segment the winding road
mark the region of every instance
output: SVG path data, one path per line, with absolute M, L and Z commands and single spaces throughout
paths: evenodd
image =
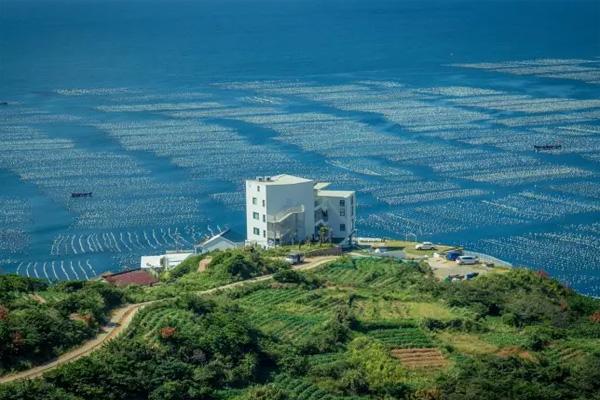
M 0 384 L 3 384 L 18 380 L 29 379 L 33 379 L 41 376 L 45 373 L 62 365 L 76 360 L 89 354 L 99 348 L 108 341 L 116 337 L 126 329 L 129 325 L 138 311 L 147 305 L 161 300 L 155 300 L 147 302 L 131 304 L 115 309 L 112 314 L 108 324 L 102 327 L 102 331 L 95 337 L 85 342 L 78 347 L 61 355 L 55 359 L 44 364 L 39 365 L 30 369 L 7 375 L 0 377 Z M 242 281 L 235 282 L 210 289 L 198 292 L 198 295 L 210 294 L 218 291 L 230 289 L 253 283 L 271 280 L 274 275 L 270 274 Z M 339 257 L 340 256 L 323 256 L 310 258 L 305 263 L 293 267 L 294 270 L 304 271 L 314 269 Z

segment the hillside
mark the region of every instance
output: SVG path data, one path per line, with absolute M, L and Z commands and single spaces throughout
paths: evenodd
M 139 311 L 125 334 L 91 355 L 47 373 L 42 379 L 0 386 L 0 399 L 225 399 L 238 400 L 253 399 L 328 400 L 377 399 L 595 399 L 600 391 L 600 301 L 579 295 L 543 274 L 521 269 L 478 277 L 472 281 L 439 282 L 427 265 L 376 258 L 341 258 L 312 272 L 292 271 L 262 254 L 238 251 L 214 254 L 207 272 L 196 272 L 197 258 L 164 277 L 162 285 L 149 289 L 127 289 L 127 298 L 140 300 L 161 299 Z M 237 281 L 275 271 L 274 279 L 201 296 L 196 291 L 227 282 Z
M 112 287 L 100 282 L 67 281 L 51 285 L 42 280 L 11 275 L 0 275 L 0 375 L 10 371 L 26 369 L 52 358 L 94 336 L 108 320 L 110 312 L 126 300 L 126 291 Z

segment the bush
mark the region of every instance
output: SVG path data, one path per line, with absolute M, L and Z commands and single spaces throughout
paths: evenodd
M 267 385 L 265 386 L 260 386 L 254 387 L 247 391 L 245 394 L 235 400 L 286 400 L 290 399 L 289 395 L 282 389 L 276 387 L 272 385 Z
M 379 342 L 366 337 L 359 337 L 351 342 L 349 346 L 351 364 L 355 367 L 368 387 L 368 391 L 374 394 L 398 397 L 404 397 L 408 392 L 408 388 L 405 382 L 407 377 L 407 373 L 397 361 L 391 358 L 388 350 Z M 362 383 L 361 381 L 352 383 Z
M 599 384 L 598 377 L 598 357 L 589 361 L 596 369 L 585 368 L 586 372 L 575 370 L 571 370 L 560 364 L 537 363 L 518 357 L 501 358 L 494 356 L 482 356 L 477 358 L 466 360 L 462 367 L 454 374 L 443 375 L 440 379 L 439 384 L 443 399 L 454 400 L 504 399 L 525 400 L 552 399 L 590 399 L 597 398 Z
M 212 259 L 207 268 L 210 275 L 227 279 L 231 278 L 234 280 L 243 280 L 262 275 L 274 273 L 281 270 L 289 269 L 289 264 L 279 260 L 268 260 L 262 257 L 258 251 L 234 249 L 213 253 Z
M 296 271 L 291 269 L 285 269 L 277 272 L 273 275 L 273 279 L 278 282 L 283 283 L 287 283 L 298 284 L 308 289 L 315 289 L 321 287 L 324 283 L 319 279 L 317 277 L 302 273 Z
M 299 284 L 304 282 L 304 276 L 296 271 L 290 269 L 287 270 L 279 271 L 273 275 L 273 279 L 278 282 L 285 283 L 295 283 Z
M 339 346 L 345 343 L 351 336 L 352 329 L 356 327 L 357 323 L 355 318 L 348 306 L 340 306 L 334 311 L 334 315 L 300 344 L 301 351 L 305 354 L 313 354 L 333 351 Z
M 69 281 L 61 282 L 51 286 L 38 280 L 11 276 L 0 276 L 0 285 L 7 289 L 12 290 L 13 294 L 20 293 L 19 297 L 15 295 L 0 308 L 0 372 L 13 369 L 27 368 L 32 364 L 46 360 L 80 343 L 94 334 L 99 326 L 107 317 L 111 309 L 121 304 L 124 300 L 124 292 L 120 289 L 98 282 Z M 35 299 L 30 296 L 23 297 L 23 294 L 35 293 L 34 290 L 43 290 L 57 295 L 58 300 L 53 300 L 51 295 L 48 300 L 39 300 L 39 296 Z

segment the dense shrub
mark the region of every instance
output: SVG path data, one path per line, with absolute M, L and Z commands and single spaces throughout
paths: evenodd
M 231 278 L 234 280 L 243 280 L 262 275 L 274 273 L 289 268 L 290 265 L 280 260 L 275 260 L 264 258 L 259 251 L 235 249 L 213 253 L 212 259 L 207 268 L 208 273 L 218 277 Z
M 273 279 L 277 282 L 284 283 L 289 283 L 298 284 L 308 289 L 315 289 L 322 286 L 323 282 L 319 279 L 311 275 L 307 274 L 300 273 L 294 270 L 290 269 L 284 269 L 277 272 L 273 275 Z
M 258 373 L 273 362 L 262 349 L 260 342 L 261 335 L 252 327 L 240 309 L 227 303 L 215 303 L 204 300 L 195 301 L 189 298 L 175 300 L 174 305 L 194 312 L 192 319 L 171 321 L 171 325 L 158 327 L 154 344 L 138 337 L 122 338 L 110 342 L 100 351 L 50 372 L 46 377 L 44 387 L 46 398 L 53 400 L 63 394 L 65 399 L 81 398 L 86 400 L 173 399 L 213 399 L 217 388 L 241 386 L 257 381 Z M 0 387 L 0 400 L 18 398 L 29 384 L 24 381 Z
M 335 350 L 339 346 L 343 344 L 350 338 L 352 330 L 356 325 L 356 320 L 352 312 L 348 306 L 339 306 L 334 311 L 332 317 L 323 324 L 315 329 L 313 333 L 303 340 L 300 345 L 301 351 L 305 354 L 316 354 Z
M 51 286 L 39 280 L 13 276 L 0 276 L 0 285 L 11 292 L 3 294 L 3 302 L 0 306 L 0 372 L 13 369 L 21 369 L 51 358 L 90 337 L 96 332 L 99 325 L 105 321 L 111 309 L 121 304 L 125 298 L 123 291 L 99 282 L 62 282 Z M 52 294 L 47 300 L 36 294 L 38 290 L 44 290 Z
M 286 400 L 290 399 L 289 394 L 285 391 L 272 385 L 267 385 L 265 386 L 258 386 L 250 389 L 243 395 L 235 399 L 237 400 Z
M 600 388 L 600 358 L 596 355 L 587 358 L 585 367 L 570 369 L 560 364 L 538 363 L 518 357 L 503 358 L 494 356 L 484 356 L 466 361 L 460 369 L 457 374 L 449 374 L 440 379 L 440 388 L 443 394 L 442 398 L 450 400 L 477 400 L 482 399 L 501 400 L 578 399 L 597 399 Z

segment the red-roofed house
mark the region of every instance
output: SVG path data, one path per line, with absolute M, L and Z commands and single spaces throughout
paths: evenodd
M 105 274 L 101 277 L 107 282 L 120 287 L 131 285 L 151 286 L 159 282 L 159 280 L 146 270 L 136 269 L 134 270 L 129 270 L 116 273 L 111 273 Z

